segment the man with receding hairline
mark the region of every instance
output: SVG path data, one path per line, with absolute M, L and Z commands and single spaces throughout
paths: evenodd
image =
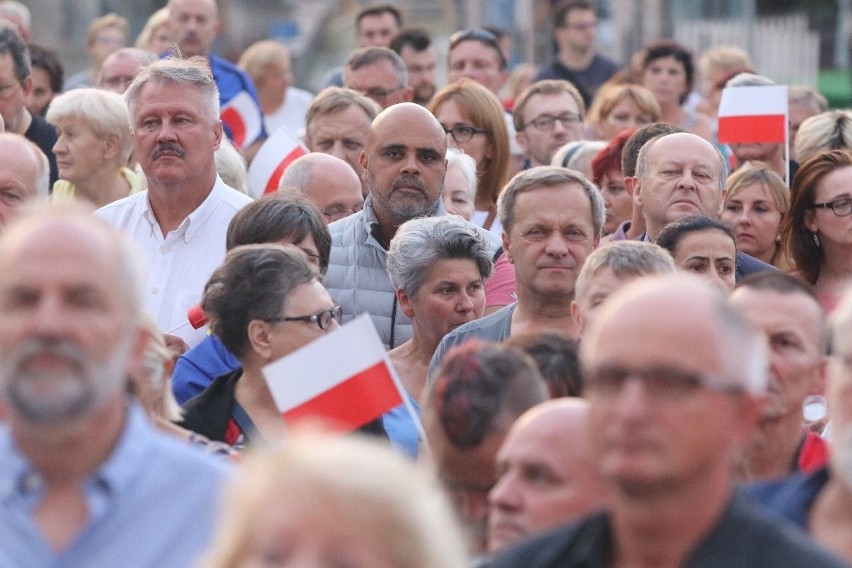
M 767 349 L 765 339 L 714 289 L 696 277 L 682 274 L 641 279 L 614 293 L 579 345 L 586 380 L 584 396 L 590 401 L 588 430 L 592 459 L 603 481 L 608 500 L 607 510 L 522 544 L 494 561 L 494 568 L 512 567 L 545 568 L 566 566 L 721 567 L 839 567 L 845 565 L 817 548 L 801 534 L 766 516 L 735 487 L 733 463 L 754 429 L 759 411 L 759 397 L 766 387 Z
M 150 566 L 182 568 L 193 564 L 209 541 L 216 497 L 227 471 L 224 463 L 154 429 L 141 405 L 127 397 L 127 376 L 142 362 L 148 339 L 141 317 L 142 306 L 140 260 L 123 236 L 111 230 L 83 210 L 53 207 L 19 219 L 0 239 L 0 397 L 5 422 L 0 428 L 0 509 L 0 565 L 27 568 L 50 566 Z
M 49 194 L 49 167 L 47 158 L 36 145 L 22 136 L 11 133 L 0 133 L 0 153 L 4 158 L 0 163 L 0 230 L 4 229 L 8 224 L 20 214 L 23 207 L 38 198 L 47 198 Z
M 313 152 L 298 158 L 287 167 L 279 182 L 278 192 L 296 191 L 308 198 L 320 209 L 327 224 L 339 220 L 359 211 L 363 208 L 362 185 L 358 176 L 346 162 L 332 155 L 317 152 Z

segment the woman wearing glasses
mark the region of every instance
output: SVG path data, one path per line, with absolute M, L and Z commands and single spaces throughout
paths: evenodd
M 487 89 L 471 79 L 463 78 L 439 91 L 431 101 L 428 108 L 439 120 L 447 133 L 449 144 L 474 158 L 477 165 L 477 188 L 474 213 L 470 221 L 499 235 L 502 231 L 497 215 L 497 198 L 502 187 L 507 183 L 510 152 L 506 116 L 496 96 Z
M 389 356 L 406 390 L 416 405 L 421 401 L 421 394 L 426 381 L 428 366 L 439 343 L 446 333 L 457 327 L 482 316 L 485 308 L 485 280 L 491 273 L 492 263 L 487 244 L 471 225 L 454 215 L 414 219 L 403 224 L 391 242 L 387 260 L 388 272 L 401 308 L 412 321 L 412 339 L 389 352 Z M 392 428 L 385 419 L 385 427 L 393 439 Z
M 781 227 L 783 242 L 797 266 L 801 277 L 812 285 L 826 312 L 831 312 L 836 306 L 845 289 L 852 283 L 852 188 L 852 150 L 832 150 L 815 156 L 803 164 L 794 178 L 791 194 L 790 210 Z
M 261 372 L 264 366 L 294 351 L 330 331 L 337 329 L 341 310 L 332 301 L 319 279 L 319 274 L 304 252 L 292 245 L 258 244 L 237 247 L 231 250 L 205 286 L 201 307 L 209 318 L 211 330 L 240 362 L 241 368 L 219 377 L 203 392 L 185 405 L 182 426 L 215 441 L 221 441 L 237 448 L 284 436 L 284 423 Z

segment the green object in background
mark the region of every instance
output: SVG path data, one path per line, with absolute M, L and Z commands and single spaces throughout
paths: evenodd
M 825 96 L 828 101 L 830 108 L 849 108 L 852 104 L 852 74 L 848 71 L 827 70 L 819 72 L 817 89 Z

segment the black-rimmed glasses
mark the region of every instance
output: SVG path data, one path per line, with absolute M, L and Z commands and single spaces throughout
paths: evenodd
M 450 129 L 444 127 L 445 133 L 450 135 L 458 143 L 464 143 L 468 142 L 477 134 L 486 134 L 485 130 L 466 125 L 458 125 Z
M 557 121 L 559 121 L 563 128 L 568 129 L 582 123 L 582 116 L 578 114 L 568 112 L 560 116 L 544 115 L 531 120 L 523 126 L 525 128 L 531 125 L 540 131 L 549 131 L 553 129 Z
M 812 204 L 810 208 L 819 208 L 830 209 L 836 215 L 842 217 L 852 214 L 852 198 L 845 197 L 837 199 L 830 202 L 816 203 Z
M 330 309 L 325 310 L 315 314 L 302 316 L 268 318 L 265 321 L 272 323 L 276 322 L 293 321 L 302 321 L 316 323 L 321 330 L 325 330 L 329 329 L 333 321 L 341 322 L 342 310 L 342 306 L 336 306 Z

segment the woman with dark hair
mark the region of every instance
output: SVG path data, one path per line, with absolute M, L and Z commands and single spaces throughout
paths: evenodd
M 646 47 L 638 56 L 638 74 L 641 84 L 652 92 L 658 103 L 661 111 L 660 121 L 673 125 L 698 135 L 708 140 L 712 140 L 712 122 L 709 116 L 697 111 L 694 107 L 685 105 L 694 86 L 695 68 L 691 52 L 676 42 L 669 40 L 661 40 Z
M 281 194 L 270 194 L 250 203 L 238 212 L 231 221 L 226 237 L 226 249 L 230 250 L 240 245 L 266 243 L 292 244 L 303 251 L 322 277 L 328 266 L 331 244 L 331 237 L 318 208 L 306 198 Z M 222 343 L 217 336 L 208 334 L 205 339 L 182 355 L 176 363 L 172 379 L 173 391 L 178 402 L 182 404 L 203 391 L 216 377 L 239 368 L 241 363 Z
M 852 151 L 841 149 L 818 154 L 803 164 L 794 178 L 791 194 L 790 209 L 781 226 L 782 242 L 795 262 L 800 276 L 812 285 L 826 312 L 831 312 L 837 305 L 844 291 L 852 282 L 852 188 Z
M 510 150 L 506 116 L 498 98 L 486 88 L 471 79 L 463 78 L 440 90 L 433 98 L 428 108 L 438 119 L 447 133 L 449 144 L 474 158 L 477 164 L 477 175 L 478 179 L 474 213 L 471 222 L 501 235 L 500 223 L 497 217 L 497 197 L 508 179 Z
M 201 307 L 210 319 L 210 327 L 225 347 L 239 359 L 241 368 L 216 378 L 207 389 L 184 405 L 184 415 L 180 425 L 215 441 L 221 441 L 238 448 L 283 437 L 285 426 L 262 372 L 264 367 L 338 327 L 340 312 L 319 280 L 319 274 L 304 252 L 292 245 L 258 244 L 237 247 L 228 252 L 222 265 L 215 270 L 205 287 Z
M 729 294 L 735 288 L 736 262 L 736 252 L 734 236 L 730 228 L 719 221 L 703 216 L 692 216 L 670 223 L 659 234 L 656 244 L 670 252 L 678 269 L 696 274 Z

